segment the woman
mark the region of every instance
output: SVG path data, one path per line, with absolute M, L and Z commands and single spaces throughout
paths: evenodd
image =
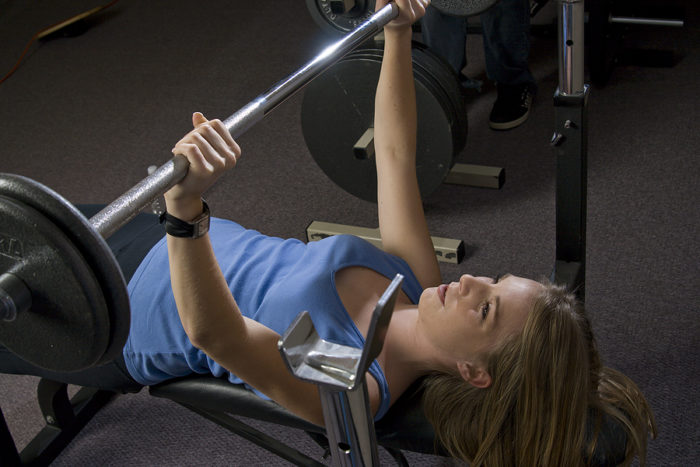
M 454 456 L 472 461 L 474 465 L 574 465 L 582 463 L 585 455 L 584 435 L 589 407 L 619 418 L 628 432 L 630 458 L 636 454 L 644 461 L 647 431 L 654 426 L 648 406 L 634 384 L 620 374 L 600 367 L 587 318 L 571 296 L 555 287 L 512 275 L 493 278 L 462 276 L 458 281 L 443 285 L 424 216 L 415 171 L 416 109 L 411 58 L 411 24 L 422 16 L 429 0 L 397 0 L 400 16 L 385 27 L 385 51 L 376 95 L 375 128 L 379 220 L 384 252 L 352 236 L 338 236 L 311 243 L 267 237 L 228 221 L 212 218 L 210 232 L 205 231 L 208 209 L 201 196 L 225 171 L 234 167 L 242 151 L 219 121 L 209 121 L 197 112 L 193 117 L 194 128 L 172 150 L 189 158 L 188 176 L 165 194 L 167 214 L 164 218 L 168 235 L 149 252 L 128 284 L 132 308 L 131 331 L 118 367 L 128 371 L 128 383 L 117 387 L 147 385 L 196 372 L 227 376 L 232 382 L 243 382 L 305 419 L 323 426 L 322 410 L 316 386 L 296 379 L 289 373 L 277 349 L 277 340 L 300 311 L 309 310 L 321 337 L 348 345 L 361 346 L 375 303 L 397 272 L 405 276 L 381 354 L 368 370 L 367 381 L 371 408 L 378 420 L 415 379 L 428 376 L 425 404 L 440 439 Z M 377 0 L 378 9 L 388 0 Z

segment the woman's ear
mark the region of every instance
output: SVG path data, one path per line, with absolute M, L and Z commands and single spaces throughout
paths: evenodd
M 457 366 L 461 377 L 472 385 L 478 388 L 488 388 L 491 384 L 491 377 L 483 366 L 473 364 L 465 361 L 458 361 Z

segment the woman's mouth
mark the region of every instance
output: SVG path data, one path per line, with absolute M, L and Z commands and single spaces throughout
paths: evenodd
M 445 303 L 445 299 L 447 288 L 448 290 L 448 285 L 444 284 L 443 284 L 437 287 L 437 293 L 439 298 L 443 305 L 443 307 Z

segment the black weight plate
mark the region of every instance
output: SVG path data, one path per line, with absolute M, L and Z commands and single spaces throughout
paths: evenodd
M 12 274 L 21 279 L 30 291 L 32 299 L 31 309 L 19 312 L 14 321 L 0 321 L 0 341 L 11 351 L 23 359 L 40 367 L 58 371 L 74 371 L 93 366 L 102 356 L 107 348 L 109 337 L 109 316 L 100 285 L 83 257 L 73 244 L 56 225 L 30 206 L 5 196 L 0 196 L 0 217 L 2 221 L 0 228 L 0 272 Z
M 465 146 L 467 138 L 468 122 L 463 93 L 456 74 L 447 62 L 429 50 L 427 46 L 414 40 L 412 46 L 413 65 L 415 75 L 434 95 L 441 102 L 446 113 L 451 122 L 453 141 L 453 148 L 455 156 L 461 152 Z M 383 53 L 383 41 L 372 41 L 349 53 L 348 57 L 360 58 L 369 57 L 381 60 Z
M 129 333 L 130 315 L 130 304 L 125 280 L 118 263 L 107 243 L 84 216 L 69 202 L 59 194 L 44 185 L 26 177 L 10 174 L 0 174 L 0 194 L 17 200 L 37 210 L 58 227 L 81 253 L 100 285 L 109 314 L 109 340 L 106 351 L 98 363 L 104 363 L 115 358 L 121 353 Z
M 308 148 L 318 165 L 328 177 L 346 191 L 364 200 L 376 203 L 376 169 L 374 159 L 357 159 L 353 152 L 354 143 L 373 125 L 375 92 L 381 64 L 381 57 L 354 57 L 350 55 L 332 66 L 308 85 L 305 91 L 302 103 L 302 130 Z M 423 198 L 429 196 L 443 181 L 454 163 L 451 121 L 439 99 L 419 78 L 415 81 L 418 115 L 416 169 L 420 191 Z
M 441 103 L 447 117 L 451 122 L 454 156 L 460 153 L 466 144 L 468 123 L 463 94 L 456 74 L 448 63 L 428 49 L 426 45 L 413 40 L 412 47 L 413 68 L 415 76 Z M 371 41 L 347 55 L 353 57 L 370 57 L 381 60 L 383 53 L 383 41 Z
M 450 99 L 447 94 L 437 81 L 435 77 L 421 62 L 423 60 L 420 55 L 413 53 L 413 66 L 415 79 L 421 82 L 430 92 L 440 104 L 446 117 L 450 123 L 450 132 L 452 136 L 453 156 L 458 152 L 456 144 L 457 143 L 456 134 L 456 119 Z
M 454 16 L 468 17 L 477 15 L 485 11 L 498 2 L 500 0 L 432 0 L 431 5 L 446 14 Z
M 341 14 L 334 13 L 332 9 L 330 0 L 306 0 L 307 7 L 313 19 L 321 28 L 325 32 L 334 36 L 341 36 L 353 30 L 363 22 L 370 18 L 375 10 L 375 0 L 355 0 L 354 5 L 349 11 Z
M 457 74 L 448 62 L 436 54 L 424 44 L 414 41 L 413 44 L 413 50 L 414 64 L 418 67 L 424 67 L 426 70 L 445 92 L 452 112 L 454 113 L 453 135 L 455 155 L 461 152 L 464 148 L 466 144 L 468 133 L 468 118 L 464 95 Z

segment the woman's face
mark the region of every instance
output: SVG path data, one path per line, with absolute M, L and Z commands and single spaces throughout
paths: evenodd
M 473 361 L 480 360 L 482 355 L 492 349 L 503 339 L 521 331 L 538 293 L 543 290 L 543 286 L 536 281 L 511 275 L 505 275 L 496 279 L 463 275 L 459 281 L 424 290 L 419 302 L 419 321 L 429 339 L 438 350 L 442 351 L 443 355 L 460 360 Z

